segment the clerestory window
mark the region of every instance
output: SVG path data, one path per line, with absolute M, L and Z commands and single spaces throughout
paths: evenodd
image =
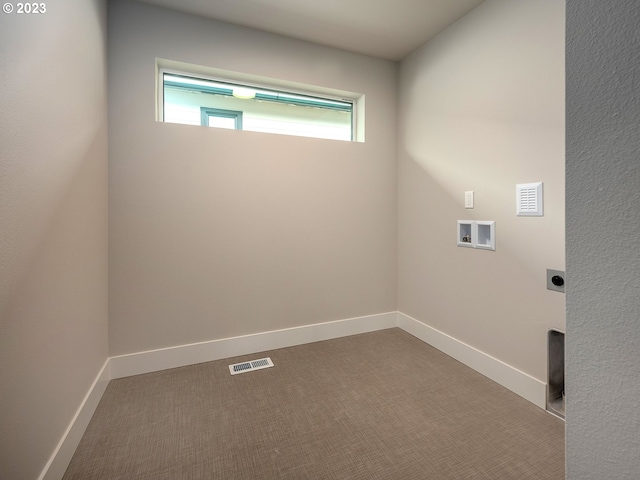
M 161 93 L 160 105 L 161 121 L 221 128 L 351 141 L 355 140 L 355 99 L 343 98 L 335 98 L 270 88 L 223 79 L 214 78 L 160 69 Z

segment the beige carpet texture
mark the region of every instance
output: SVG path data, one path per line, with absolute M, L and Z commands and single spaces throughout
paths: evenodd
M 398 328 L 386 330 L 130 377 L 111 381 L 66 472 L 63 480 L 171 480 L 342 479 L 358 480 L 467 479 L 560 480 L 564 478 L 564 422 Z M 276 366 L 231 376 L 227 365 L 269 356 Z

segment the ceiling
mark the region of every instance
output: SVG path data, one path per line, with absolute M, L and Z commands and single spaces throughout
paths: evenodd
M 484 0 L 140 0 L 148 3 L 227 22 L 296 38 L 393 61 L 400 60 L 480 4 Z

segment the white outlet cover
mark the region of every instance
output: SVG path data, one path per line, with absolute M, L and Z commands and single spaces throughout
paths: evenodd
M 465 194 L 465 208 L 468 209 L 473 209 L 474 207 L 474 191 L 466 191 Z

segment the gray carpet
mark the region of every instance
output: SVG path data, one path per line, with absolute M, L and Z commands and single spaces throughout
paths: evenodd
M 388 479 L 409 480 L 413 479 L 560 480 L 564 478 L 564 423 L 502 387 L 397 328 L 111 381 L 66 473 L 63 480 L 256 479 Z M 230 376 L 227 364 L 270 356 L 276 367 Z

